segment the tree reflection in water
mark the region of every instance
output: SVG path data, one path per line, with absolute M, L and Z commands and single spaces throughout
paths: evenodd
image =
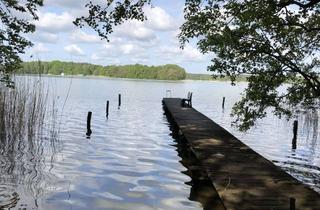
M 302 123 L 302 131 L 306 137 L 306 140 L 309 146 L 311 151 L 313 151 L 313 155 L 315 155 L 315 152 L 317 145 L 318 147 L 317 142 L 320 137 L 319 120 L 319 110 L 318 109 L 314 109 L 307 111 L 299 116 L 300 119 L 299 119 Z

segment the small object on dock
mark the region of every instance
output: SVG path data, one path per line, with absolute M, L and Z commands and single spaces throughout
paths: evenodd
M 119 94 L 118 97 L 118 109 L 120 109 L 121 105 L 121 94 Z
M 222 104 L 222 109 L 226 108 L 225 107 L 225 97 L 223 97 Z
M 108 119 L 109 113 L 109 99 L 106 104 L 106 116 Z
M 186 104 L 188 107 L 192 107 L 192 97 L 193 93 L 192 92 L 188 92 L 187 97 L 186 99 L 182 99 L 181 102 L 181 106 L 184 107 L 185 107 Z
M 92 113 L 93 112 L 89 111 L 87 117 L 87 131 L 86 135 L 89 136 L 92 134 L 91 125 L 91 121 Z
M 293 124 L 293 134 L 292 145 L 292 149 L 296 149 L 297 145 L 297 136 L 298 126 L 298 122 L 296 119 Z

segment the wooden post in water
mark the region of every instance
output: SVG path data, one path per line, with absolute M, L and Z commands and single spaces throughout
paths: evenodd
M 108 119 L 109 113 L 109 99 L 106 104 L 106 116 Z
M 89 111 L 87 117 L 87 131 L 86 135 L 90 136 L 92 134 L 91 125 L 91 121 L 92 113 L 93 112 Z
M 296 119 L 293 124 L 293 134 L 292 145 L 292 149 L 296 149 L 297 145 L 297 136 L 298 126 L 298 122 Z
M 295 206 L 295 202 L 296 202 L 295 198 L 290 198 L 290 210 L 296 210 Z
M 121 103 L 121 94 L 119 94 L 118 97 L 118 109 L 120 109 Z
M 222 105 L 222 109 L 224 109 L 225 105 L 225 97 L 223 97 Z

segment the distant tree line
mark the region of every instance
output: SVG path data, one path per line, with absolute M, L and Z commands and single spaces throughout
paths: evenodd
M 26 74 L 40 74 L 63 75 L 80 75 L 85 76 L 90 75 L 111 77 L 120 78 L 129 78 L 146 79 L 169 80 L 182 80 L 186 78 L 186 73 L 184 69 L 177 65 L 170 64 L 159 66 L 148 66 L 139 64 L 131 65 L 122 65 L 124 66 L 116 65 L 104 66 L 85 63 L 79 63 L 56 61 L 47 62 L 37 61 L 30 62 L 26 62 L 22 63 L 19 73 Z

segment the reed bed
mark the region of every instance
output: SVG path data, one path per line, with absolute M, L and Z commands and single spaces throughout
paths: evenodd
M 20 139 L 23 137 L 30 137 L 41 134 L 44 128 L 45 120 L 49 120 L 55 117 L 54 106 L 53 108 L 54 102 L 49 103 L 49 88 L 45 86 L 45 85 L 40 77 L 22 77 L 18 78 L 15 78 L 15 87 L 13 88 L 7 87 L 3 85 L 0 85 L 0 131 L 1 141 L 8 140 Z
M 0 196 L 0 209 L 6 206 L 12 208 L 17 206 L 16 200 L 23 199 L 24 195 L 33 195 L 35 200 L 46 192 L 49 187 L 45 177 L 49 176 L 47 160 L 53 160 L 57 151 L 58 141 L 58 113 L 54 96 L 50 91 L 49 85 L 39 76 L 19 76 L 14 78 L 15 83 L 14 88 L 7 87 L 3 84 L 0 84 L 0 175 L 0 187 L 3 191 L 3 197 Z M 34 201 L 27 200 L 28 206 L 33 206 Z

